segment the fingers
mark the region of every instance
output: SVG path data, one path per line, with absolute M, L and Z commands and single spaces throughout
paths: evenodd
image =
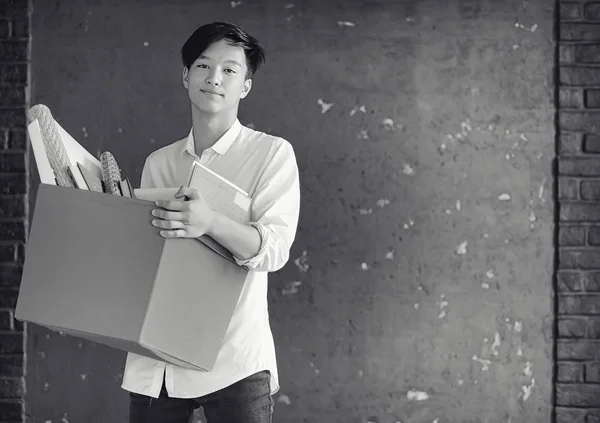
M 178 229 L 185 228 L 186 224 L 185 223 L 181 221 L 166 220 L 156 219 L 152 219 L 152 224 L 156 227 L 163 229 Z
M 161 219 L 165 220 L 180 221 L 188 223 L 189 219 L 189 213 L 185 212 L 170 211 L 159 209 L 155 209 L 152 211 L 152 215 Z
M 158 207 L 169 210 L 176 211 L 180 211 L 185 210 L 188 206 L 185 201 L 173 201 L 159 200 L 154 203 L 158 206 Z
M 179 229 L 175 230 L 171 230 L 167 231 L 168 230 L 162 230 L 160 231 L 160 235 L 165 238 L 182 238 L 186 236 L 186 233 L 185 229 Z

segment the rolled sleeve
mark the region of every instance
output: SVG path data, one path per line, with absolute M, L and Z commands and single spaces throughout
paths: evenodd
M 292 146 L 287 141 L 283 141 L 274 154 L 262 177 L 258 188 L 253 198 L 251 212 L 252 220 L 250 224 L 258 230 L 261 238 L 260 248 L 256 255 L 245 260 L 235 259 L 237 264 L 251 270 L 273 272 L 282 268 L 288 262 L 290 249 L 295 239 L 299 216 L 300 200 L 299 174 L 295 156 Z

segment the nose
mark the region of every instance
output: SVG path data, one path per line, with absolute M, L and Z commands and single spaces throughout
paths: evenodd
M 217 69 L 212 69 L 207 76 L 207 81 L 210 85 L 219 86 L 221 83 L 221 74 L 219 70 Z

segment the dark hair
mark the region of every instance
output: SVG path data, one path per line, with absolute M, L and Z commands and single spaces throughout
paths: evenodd
M 247 78 L 251 78 L 265 60 L 265 52 L 256 39 L 234 24 L 226 22 L 214 22 L 198 27 L 184 44 L 181 49 L 181 56 L 184 66 L 189 69 L 193 62 L 208 48 L 213 44 L 224 39 L 231 45 L 243 48 L 245 54 L 248 69 Z

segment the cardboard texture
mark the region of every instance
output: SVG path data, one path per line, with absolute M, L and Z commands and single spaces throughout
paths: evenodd
M 193 369 L 208 371 L 212 369 L 245 282 L 247 270 L 224 258 L 202 243 L 192 239 L 163 239 L 151 224 L 151 210 L 156 207 L 152 202 L 48 184 L 39 184 L 15 315 L 18 320 L 29 322 L 119 349 L 159 359 Z

